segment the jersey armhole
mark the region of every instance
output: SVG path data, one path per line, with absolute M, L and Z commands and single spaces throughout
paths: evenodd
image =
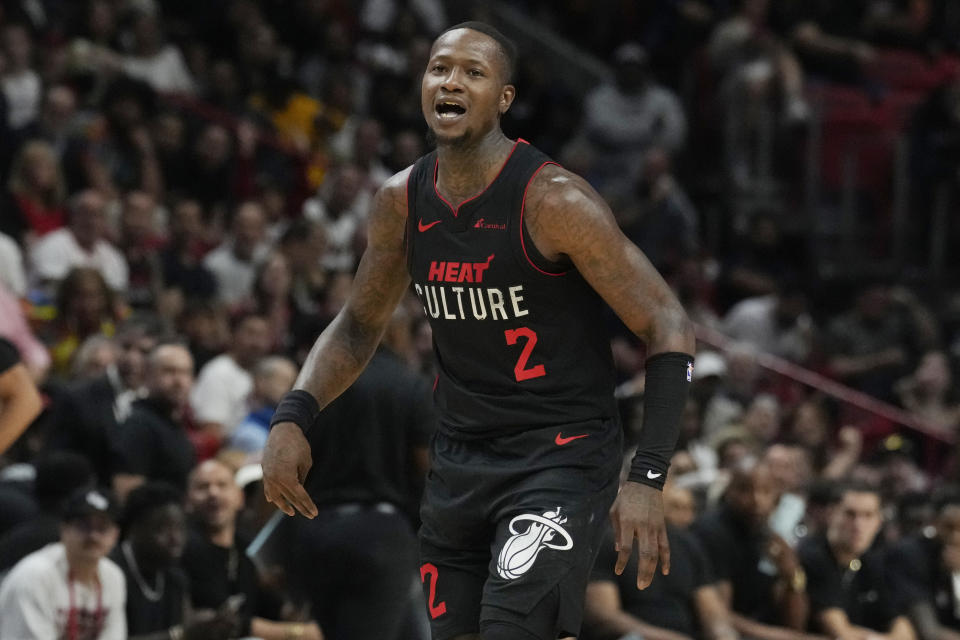
M 564 276 L 573 268 L 571 264 L 552 261 L 543 256 L 536 246 L 526 227 L 524 220 L 525 207 L 527 192 L 537 174 L 547 165 L 561 166 L 557 162 L 549 160 L 544 162 L 533 171 L 524 188 L 521 204 L 519 221 L 520 231 L 520 241 L 521 249 L 528 264 L 540 274 L 551 276 Z

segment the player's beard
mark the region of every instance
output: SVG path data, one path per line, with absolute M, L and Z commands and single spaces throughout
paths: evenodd
M 468 128 L 464 133 L 459 136 L 447 138 L 440 138 L 436 133 L 433 128 L 429 127 L 426 138 L 429 145 L 435 147 L 439 147 L 443 146 L 453 148 L 463 148 L 469 146 L 469 142 L 473 132 Z

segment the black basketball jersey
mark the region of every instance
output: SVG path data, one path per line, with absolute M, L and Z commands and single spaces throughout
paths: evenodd
M 434 389 L 441 429 L 453 433 L 477 436 L 615 416 L 613 363 L 602 313 L 602 300 L 574 268 L 549 262 L 537 250 L 523 224 L 523 211 L 527 187 L 540 168 L 554 162 L 525 141 L 518 140 L 502 169 L 486 190 L 454 209 L 436 190 L 437 158 L 436 150 L 417 160 L 407 180 L 408 211 L 407 236 L 408 267 L 417 293 L 431 325 L 439 375 Z

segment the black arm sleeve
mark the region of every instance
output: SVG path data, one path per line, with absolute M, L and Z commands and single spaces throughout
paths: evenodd
M 679 423 L 685 405 L 692 376 L 694 357 L 677 352 L 658 353 L 646 361 L 643 422 L 636 454 L 633 458 L 628 480 L 662 489 L 679 434 Z

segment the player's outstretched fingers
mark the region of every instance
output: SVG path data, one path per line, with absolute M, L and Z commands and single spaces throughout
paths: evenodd
M 670 571 L 670 549 L 669 542 L 665 526 L 659 528 L 658 534 L 659 542 L 659 548 L 661 571 L 663 575 L 668 575 Z
M 318 510 L 315 504 L 305 489 L 302 484 L 298 483 L 288 491 L 287 499 L 293 506 L 298 511 L 306 517 L 312 519 L 318 515 Z
M 638 527 L 636 531 L 637 536 L 638 556 L 637 585 L 638 589 L 644 589 L 649 586 L 652 581 L 656 568 L 657 562 L 659 558 L 659 553 L 656 530 L 652 529 L 649 525 Z
M 294 509 L 283 495 L 282 491 L 278 488 L 274 488 L 274 483 L 266 481 L 264 483 L 264 494 L 267 501 L 273 504 L 284 513 L 289 516 L 295 515 Z
M 634 528 L 626 526 L 619 522 L 616 528 L 619 529 L 615 539 L 618 554 L 615 569 L 615 573 L 620 576 L 625 568 L 629 560 L 633 548 Z

